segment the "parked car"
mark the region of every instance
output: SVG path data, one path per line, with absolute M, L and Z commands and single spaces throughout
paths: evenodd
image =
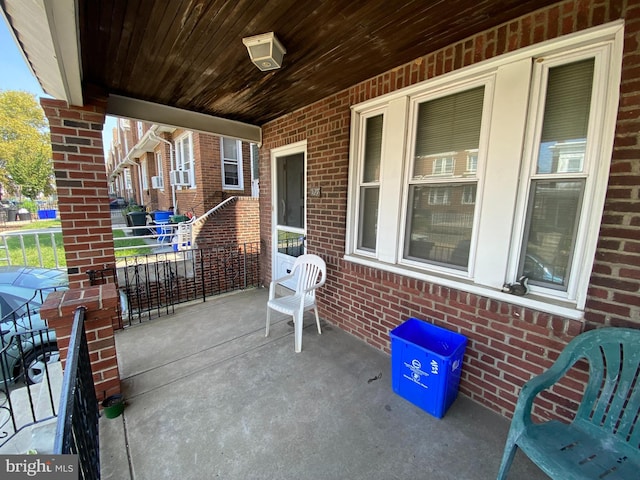
M 553 268 L 545 263 L 542 259 L 535 255 L 531 254 L 527 254 L 525 260 L 523 274 L 531 280 L 560 285 L 564 285 L 564 276 L 560 274 L 555 274 Z
M 110 208 L 113 209 L 121 209 L 125 208 L 128 204 L 124 198 L 122 197 L 110 197 Z
M 50 330 L 39 314 L 40 307 L 50 292 L 67 287 L 68 281 L 66 272 L 61 270 L 27 267 L 1 267 L 0 275 L 0 384 L 14 383 L 21 379 L 29 384 L 42 382 L 45 371 L 45 364 L 56 362 L 60 358 L 54 330 Z

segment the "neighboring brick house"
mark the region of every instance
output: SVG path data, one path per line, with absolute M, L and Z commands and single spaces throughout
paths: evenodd
M 248 143 L 233 139 L 138 121 L 119 118 L 113 131 L 112 144 L 106 159 L 110 194 L 123 197 L 127 201 L 146 206 L 148 211 L 175 209 L 176 213 L 191 213 L 199 217 L 226 198 L 233 196 L 257 196 L 257 174 L 253 160 L 258 151 Z
M 112 144 L 107 159 L 107 170 L 110 194 L 145 207 L 148 212 L 173 210 L 177 214 L 200 217 L 229 198 L 236 197 L 240 200 L 227 206 L 215 216 L 206 218 L 201 222 L 194 223 L 194 237 L 198 246 L 254 242 L 259 239 L 258 204 L 257 146 L 235 139 L 120 118 L 113 130 Z

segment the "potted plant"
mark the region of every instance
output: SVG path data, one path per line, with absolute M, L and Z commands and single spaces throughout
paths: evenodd
M 106 417 L 110 419 L 118 417 L 122 413 L 124 409 L 124 397 L 120 394 L 108 396 L 102 403 L 103 411 Z

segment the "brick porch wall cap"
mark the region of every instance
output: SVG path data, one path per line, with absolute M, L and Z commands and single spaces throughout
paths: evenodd
M 53 292 L 47 297 L 40 310 L 42 319 L 57 318 L 73 312 L 77 308 L 83 306 L 93 310 L 102 310 L 117 307 L 118 303 L 118 295 L 114 284 L 107 284 L 81 289 L 75 289 Z

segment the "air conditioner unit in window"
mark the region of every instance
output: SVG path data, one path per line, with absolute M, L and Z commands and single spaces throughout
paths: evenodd
M 152 176 L 151 179 L 152 188 L 155 189 L 160 189 L 164 188 L 162 176 Z
M 191 184 L 190 179 L 190 172 L 183 170 L 174 170 L 170 172 L 170 180 L 172 185 L 177 186 L 188 186 Z

